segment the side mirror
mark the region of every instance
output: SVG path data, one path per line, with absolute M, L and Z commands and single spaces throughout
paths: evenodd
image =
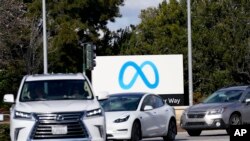
M 4 97 L 3 101 L 6 103 L 14 103 L 14 95 L 12 94 L 5 94 Z
M 105 100 L 109 98 L 109 93 L 104 91 L 103 92 L 99 92 L 98 95 L 97 97 L 96 95 L 96 97 L 98 101 L 103 100 Z
M 145 111 L 152 110 L 154 108 L 150 105 L 146 105 L 143 110 Z
M 249 99 L 245 99 L 245 103 L 248 104 L 250 104 L 250 99 L 248 98 Z

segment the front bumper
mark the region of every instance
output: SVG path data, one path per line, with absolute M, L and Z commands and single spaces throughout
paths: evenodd
M 131 139 L 131 131 L 132 125 L 131 125 L 127 122 L 123 122 L 121 123 L 107 123 L 107 129 L 106 131 L 108 140 L 109 139 Z
M 183 129 L 198 129 L 202 130 L 217 129 L 225 129 L 229 126 L 225 124 L 223 117 L 221 114 L 215 115 L 208 115 L 205 113 L 197 113 L 191 116 L 185 113 L 181 116 L 180 125 Z
M 49 121 L 45 120 L 43 121 L 35 119 L 31 120 L 17 119 L 11 118 L 10 127 L 10 132 L 11 140 L 14 141 L 45 141 L 43 140 L 50 141 L 100 141 L 104 141 L 106 140 L 104 116 L 95 116 L 97 117 L 92 117 L 71 121 L 54 121 L 56 120 Z M 52 134 L 52 126 L 55 125 L 60 125 L 67 126 L 68 133 L 66 134 Z M 79 131 L 80 129 L 76 129 L 77 126 L 77 128 L 80 126 L 82 127 L 81 131 Z M 83 133 L 78 134 L 77 133 L 81 132 Z M 47 118 L 49 117 L 44 117 Z M 71 128 L 76 128 L 74 129 Z

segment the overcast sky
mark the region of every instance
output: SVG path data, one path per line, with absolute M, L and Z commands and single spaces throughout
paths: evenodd
M 118 29 L 121 28 L 125 28 L 125 27 L 130 25 L 131 24 L 136 25 L 140 23 L 139 14 L 140 16 L 140 11 L 149 7 L 156 7 L 164 0 L 125 0 L 124 3 L 125 5 L 120 8 L 120 12 L 122 15 L 122 17 L 120 18 L 116 18 L 116 19 L 115 23 L 111 23 L 111 21 L 108 25 L 109 29 L 113 31 Z

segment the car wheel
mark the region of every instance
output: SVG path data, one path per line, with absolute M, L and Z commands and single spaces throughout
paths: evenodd
M 191 136 L 199 136 L 201 134 L 202 130 L 187 130 L 188 134 Z
M 128 141 L 139 141 L 141 136 L 141 132 L 139 123 L 138 122 L 134 122 L 132 128 L 131 135 L 131 139 Z
M 171 119 L 169 123 L 168 131 L 167 135 L 163 137 L 163 140 L 166 141 L 174 141 L 175 139 L 175 137 L 177 133 L 177 128 L 175 120 Z
M 229 122 L 229 126 L 226 130 L 229 135 L 230 133 L 230 126 L 233 125 L 241 125 L 242 123 L 241 116 L 237 114 L 234 114 L 230 116 Z

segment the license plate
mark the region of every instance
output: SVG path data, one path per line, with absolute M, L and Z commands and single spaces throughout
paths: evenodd
M 52 126 L 52 134 L 67 134 L 67 126 L 59 125 L 54 125 L 56 126 Z

